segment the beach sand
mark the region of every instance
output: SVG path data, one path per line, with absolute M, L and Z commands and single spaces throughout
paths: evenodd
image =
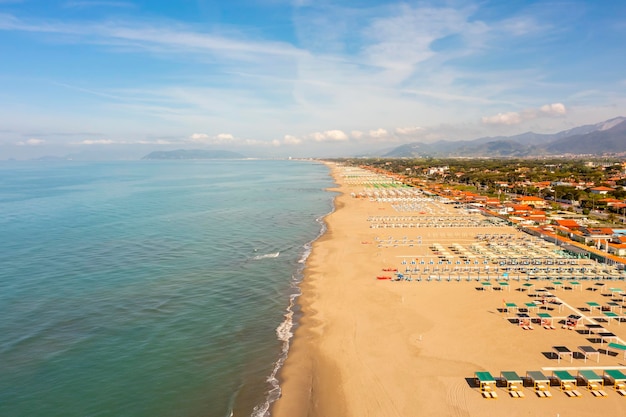
M 539 398 L 530 386 L 523 388 L 525 399 L 511 398 L 503 387 L 496 388 L 499 399 L 484 399 L 473 383 L 475 371 L 488 371 L 496 377 L 503 371 L 515 371 L 523 377 L 527 371 L 540 371 L 549 376 L 553 369 L 569 369 L 574 376 L 580 368 L 626 366 L 623 355 L 601 355 L 599 364 L 593 358 L 586 362 L 579 356 L 556 360 L 552 346 L 566 346 L 574 352 L 583 344 L 601 348 L 593 336 L 580 331 L 563 329 L 556 319 L 554 330 L 546 330 L 535 322 L 533 330 L 524 330 L 509 320 L 516 313 L 502 311 L 504 301 L 520 305 L 537 300 L 529 289 L 520 291 L 526 281 L 509 281 L 509 286 L 499 290 L 485 289 L 473 276 L 470 283 L 463 274 L 438 273 L 442 280 L 402 281 L 378 280 L 377 276 L 393 274 L 383 269 L 405 267 L 401 261 L 432 257 L 431 244 L 440 243 L 444 248 L 456 243 L 467 247 L 475 241 L 475 234 L 503 234 L 522 241 L 531 238 L 511 227 L 417 228 L 372 228 L 370 218 L 399 215 L 390 204 L 352 196 L 363 189 L 363 185 L 352 185 L 344 177 L 344 168 L 330 165 L 337 184 L 336 210 L 326 218 L 328 230 L 314 245 L 306 267 L 300 300 L 302 317 L 294 336 L 288 357 L 280 373 L 282 396 L 271 408 L 272 417 L 457 416 L 617 416 L 626 413 L 626 398 L 605 386 L 606 398 L 596 398 L 583 386 L 578 387 L 582 398 L 569 398 L 555 386 L 551 386 L 552 398 Z M 610 299 L 606 291 L 592 281 L 583 281 L 582 289 L 555 289 L 550 292 L 565 304 L 548 310 L 553 317 L 576 313 L 590 301 L 606 304 Z M 626 337 L 626 324 L 601 323 L 624 341 Z M 611 281 L 608 286 L 626 289 L 625 281 Z M 421 244 L 392 244 L 397 240 L 402 242 L 405 236 Z M 537 287 L 549 286 L 551 281 L 533 281 Z M 426 216 L 424 211 L 400 215 Z M 391 237 L 391 245 L 380 245 Z M 493 287 L 499 287 L 492 276 Z

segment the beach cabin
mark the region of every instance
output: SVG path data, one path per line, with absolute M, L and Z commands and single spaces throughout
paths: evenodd
M 571 375 L 568 371 L 564 370 L 554 370 L 553 373 L 553 378 L 557 380 L 560 384 L 560 388 L 567 396 L 572 397 L 581 397 L 581 393 L 577 390 L 575 388 L 577 384 L 577 380 L 575 376 Z
M 609 369 L 604 371 L 603 378 L 609 381 L 613 386 L 616 391 L 622 396 L 626 396 L 626 375 L 621 370 L 617 369 Z
M 550 383 L 550 379 L 546 376 L 540 371 L 527 371 L 527 377 L 532 383 L 536 394 L 541 398 L 551 398 L 552 395 L 549 389 Z
M 484 398 L 492 398 L 494 399 L 498 397 L 495 391 L 496 384 L 496 380 L 489 372 L 485 371 L 475 371 L 475 377 L 480 389 L 480 391 Z
M 501 371 L 501 379 L 505 381 L 507 385 L 507 390 L 512 398 L 524 398 L 524 394 L 521 389 L 523 385 L 523 380 L 516 372 L 512 371 Z
M 582 380 L 585 384 L 590 392 L 596 397 L 606 397 L 607 395 L 603 389 L 604 380 L 602 376 L 597 374 L 594 370 L 586 369 L 584 370 L 579 370 L 578 375 L 578 379 Z

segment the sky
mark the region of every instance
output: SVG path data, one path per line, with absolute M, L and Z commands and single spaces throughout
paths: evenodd
M 180 149 L 216 149 L 237 151 L 252 157 L 332 157 L 377 152 L 407 143 L 471 139 L 528 132 L 550 133 L 626 115 L 626 2 L 619 0 L 493 0 L 406 1 L 340 0 L 0 0 L 0 160 L 72 155 L 134 159 L 153 151 Z

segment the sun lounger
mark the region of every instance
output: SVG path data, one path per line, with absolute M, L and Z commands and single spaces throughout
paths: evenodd
M 508 388 L 510 396 L 514 398 L 524 398 L 525 396 L 524 394 L 517 385 L 513 384 L 510 384 Z

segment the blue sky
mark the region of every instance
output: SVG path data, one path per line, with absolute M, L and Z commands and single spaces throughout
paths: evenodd
M 204 148 L 236 150 L 251 156 L 339 156 L 361 151 L 391 148 L 407 142 L 468 139 L 533 131 L 545 134 L 626 114 L 626 2 L 618 0 L 592 1 L 498 1 L 480 0 L 420 1 L 235 0 L 225 1 L 190 0 L 0 0 L 0 159 L 23 159 L 48 155 L 87 154 L 134 158 L 155 150 Z

